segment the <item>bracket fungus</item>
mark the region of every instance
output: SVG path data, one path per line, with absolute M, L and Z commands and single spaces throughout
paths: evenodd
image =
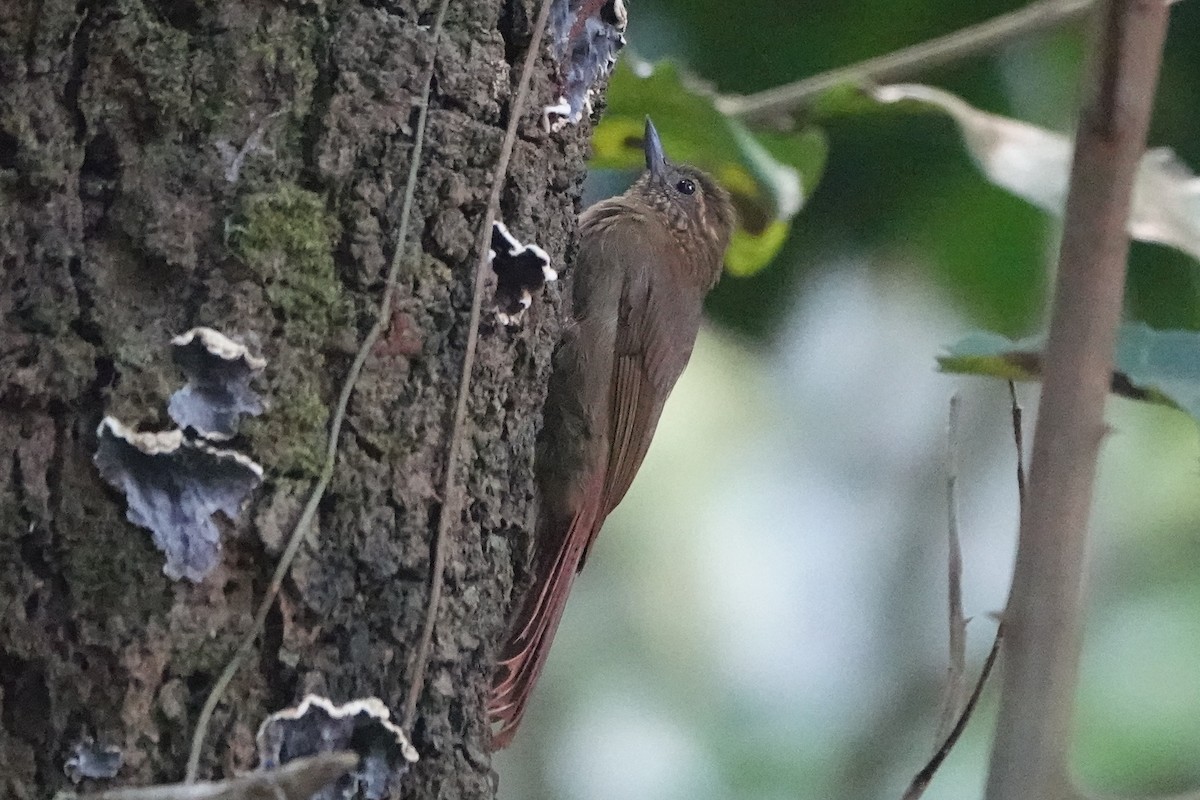
M 220 550 L 219 531 L 212 517 L 218 511 L 235 520 L 247 495 L 262 482 L 263 468 L 240 452 L 218 449 L 202 441 L 187 439 L 181 430 L 138 433 L 111 417 L 104 417 L 97 431 L 99 442 L 94 461 L 103 479 L 126 495 L 128 521 L 152 531 L 155 544 L 167 557 L 162 571 L 172 579 L 202 580 L 218 563 Z
M 117 775 L 123 762 L 123 756 L 120 748 L 98 744 L 90 736 L 86 736 L 74 744 L 71 755 L 64 765 L 64 772 L 73 783 L 78 783 L 85 779 L 111 779 Z
M 171 339 L 173 357 L 188 379 L 188 383 L 171 396 L 168 406 L 169 416 L 182 428 L 190 427 L 206 439 L 224 440 L 234 437 L 241 414 L 259 415 L 265 408 L 262 398 L 250 388 L 250 380 L 265 367 L 267 361 L 251 354 L 246 347 L 213 328 L 197 327 Z
M 510 234 L 506 226 L 498 221 L 494 221 L 489 256 L 489 260 L 497 278 L 495 297 L 497 308 L 497 319 L 506 326 L 511 326 L 519 323 L 524 313 L 531 305 L 533 292 L 539 291 L 546 283 L 557 280 L 558 274 L 550 265 L 550 257 L 543 249 L 535 244 L 523 244 Z
M 281 711 L 263 720 L 256 737 L 261 769 L 277 769 L 295 759 L 337 750 L 352 750 L 359 756 L 358 768 L 313 796 L 311 800 L 341 800 L 359 796 L 372 800 L 382 800 L 396 788 L 399 780 L 418 759 L 417 753 L 399 726 L 390 721 L 390 711 L 379 698 L 369 697 L 337 705 L 323 696 L 307 695 L 298 706 Z
M 577 124 L 585 112 L 589 113 L 596 84 L 609 74 L 616 63 L 618 53 L 626 42 L 627 15 L 624 0 L 555 0 L 549 22 L 555 58 L 559 65 L 561 95 L 556 103 L 543 109 L 544 125 L 552 131 L 566 123 Z M 560 117 L 552 123 L 551 117 Z

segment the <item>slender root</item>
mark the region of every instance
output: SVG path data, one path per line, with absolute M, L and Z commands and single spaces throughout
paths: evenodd
M 534 64 L 537 60 L 552 1 L 542 0 L 509 114 L 509 120 L 494 173 L 487 209 L 482 221 L 476 243 L 477 261 L 466 347 L 448 449 L 446 469 L 442 489 L 442 502 L 435 537 L 430 592 L 422 631 L 414 662 L 414 672 L 404 708 L 404 728 L 410 731 L 422 690 L 431 650 L 433 632 L 443 589 L 448 531 L 452 519 L 457 518 L 461 509 L 461 487 L 456 479 L 465 431 L 467 405 L 470 391 L 485 286 L 487 280 L 488 252 L 493 222 L 499 211 L 499 204 L 516 138 L 516 129 L 523 115 Z
M 442 0 L 432 32 L 432 50 L 435 54 L 426 74 L 410 165 L 405 187 L 398 234 L 376 318 L 358 350 L 344 381 L 331 419 L 326 455 L 318 479 L 281 555 L 266 592 L 257 609 L 252 625 L 211 690 L 198 718 L 191 744 L 184 782 L 192 783 L 196 780 L 205 737 L 214 712 L 241 664 L 252 650 L 308 530 L 334 473 L 340 433 L 351 396 L 366 360 L 390 321 L 398 277 L 407 246 L 409 222 L 424 144 L 436 51 L 440 38 L 449 0 Z

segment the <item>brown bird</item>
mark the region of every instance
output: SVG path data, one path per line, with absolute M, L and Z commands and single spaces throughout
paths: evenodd
M 593 205 L 580 216 L 580 245 L 575 265 L 570 319 L 554 360 L 538 448 L 537 469 L 541 499 L 534 581 L 512 625 L 493 684 L 488 706 L 489 720 L 500 725 L 493 738 L 494 749 L 506 747 L 516 731 L 562 615 L 570 587 L 606 517 L 622 500 L 645 456 L 667 397 L 689 360 L 700 325 L 703 300 L 719 279 L 735 216 L 728 194 L 702 171 L 667 161 L 656 129 L 647 118 L 644 142 L 647 171 L 622 195 Z

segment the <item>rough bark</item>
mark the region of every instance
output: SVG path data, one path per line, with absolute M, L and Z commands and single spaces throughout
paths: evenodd
M 27 0 L 0 6 L 0 710 L 0 797 L 46 797 L 68 784 L 62 768 L 74 744 L 86 735 L 123 749 L 119 785 L 181 779 L 197 711 L 252 617 L 285 537 L 319 468 L 330 408 L 357 344 L 372 320 L 395 234 L 423 72 L 431 57 L 432 0 Z M 398 712 L 407 688 L 428 591 L 431 537 L 470 300 L 474 243 L 532 14 L 521 0 L 453 3 L 437 60 L 428 139 L 412 225 L 423 255 L 405 265 L 391 332 L 369 360 L 350 407 L 336 475 L 254 658 L 243 667 L 214 718 L 201 774 L 219 775 L 254 766 L 253 733 L 264 716 L 314 691 L 338 700 L 374 694 Z M 532 457 L 552 345 L 557 338 L 556 290 L 550 289 L 516 332 L 484 318 L 471 400 L 464 511 L 452 534 L 446 589 L 413 738 L 422 760 L 407 781 L 406 797 L 473 798 L 494 795 L 483 715 L 486 685 L 514 579 L 527 560 L 533 496 Z M 236 523 L 222 525 L 222 564 L 199 584 L 169 581 L 149 533 L 125 520 L 125 497 L 102 481 L 92 462 L 103 414 L 146 429 L 167 429 L 166 401 L 184 380 L 171 360 L 167 340 L 198 324 L 239 336 L 270 361 L 257 385 L 270 404 L 264 416 L 243 421 L 236 445 L 266 467 L 266 479 Z M 554 67 L 540 63 L 503 198 L 502 216 L 514 234 L 537 240 L 561 266 L 573 230 L 586 131 L 542 135 L 537 112 L 554 94 Z M 249 149 L 234 181 L 228 155 L 261 130 L 262 147 Z

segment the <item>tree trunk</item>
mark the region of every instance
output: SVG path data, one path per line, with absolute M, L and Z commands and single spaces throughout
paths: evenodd
M 0 8 L 0 737 L 0 798 L 43 798 L 68 785 L 63 764 L 84 737 L 122 749 L 123 765 L 114 781 L 85 781 L 83 788 L 181 780 L 198 710 L 250 623 L 281 549 L 320 468 L 333 403 L 358 344 L 372 323 L 392 252 L 425 71 L 432 57 L 433 0 L 24 0 Z M 452 3 L 437 58 L 427 140 L 410 231 L 416 257 L 405 260 L 390 331 L 369 358 L 350 405 L 333 481 L 259 643 L 226 692 L 207 737 L 201 776 L 223 776 L 255 766 L 254 733 L 262 719 L 312 691 L 340 701 L 375 694 L 398 715 L 415 668 L 415 648 L 428 598 L 430 563 L 452 412 L 465 346 L 478 229 L 533 14 L 527 0 Z M 520 330 L 501 327 L 485 305 L 463 454 L 466 506 L 452 527 L 445 590 L 412 739 L 422 758 L 406 780 L 405 797 L 493 797 L 483 706 L 497 640 L 504 626 L 513 580 L 528 561 L 533 496 L 533 447 L 558 320 L 553 288 L 538 298 Z M 254 385 L 269 405 L 227 444 L 263 465 L 265 476 L 235 523 L 218 516 L 222 545 L 217 567 L 199 582 L 170 579 L 149 531 L 126 520 L 127 496 L 102 479 L 93 460 L 104 415 L 141 430 L 167 430 L 167 398 L 184 383 L 168 340 L 197 325 L 217 328 L 269 361 Z M 556 95 L 554 65 L 544 56 L 538 67 L 503 197 L 501 217 L 515 236 L 540 244 L 560 267 L 575 223 L 586 132 L 575 128 L 552 138 L 542 134 L 539 109 Z

